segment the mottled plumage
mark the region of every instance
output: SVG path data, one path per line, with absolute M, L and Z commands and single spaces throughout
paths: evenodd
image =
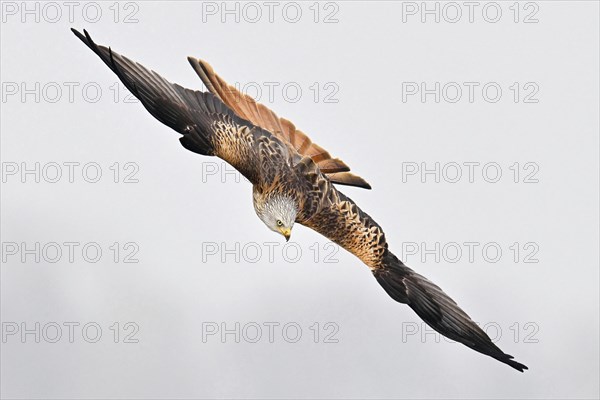
M 369 267 L 384 290 L 396 301 L 407 304 L 428 324 L 442 334 L 475 350 L 492 357 L 520 371 L 528 368 L 502 352 L 462 309 L 438 287 L 406 266 L 390 252 L 382 228 L 350 199 L 336 189 L 334 183 L 371 188 L 365 180 L 350 173 L 347 165 L 313 142 L 289 121 L 278 117 L 275 113 L 229 85 L 205 62 L 192 58 L 187 58 L 207 88 L 208 92 L 194 91 L 169 82 L 159 75 L 105 47 L 96 45 L 86 31 L 84 35 L 74 30 L 76 35 L 104 61 L 153 116 L 182 135 L 180 141 L 186 149 L 203 155 L 220 157 L 234 167 L 253 184 L 253 199 L 256 213 L 269 228 L 289 238 L 294 223 L 300 223 L 320 233 L 355 255 Z

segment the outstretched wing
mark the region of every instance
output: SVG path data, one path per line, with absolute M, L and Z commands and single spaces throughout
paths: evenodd
M 381 266 L 373 271 L 374 276 L 387 293 L 396 301 L 409 305 L 429 326 L 450 339 L 461 343 L 476 351 L 494 358 L 522 372 L 528 368 L 523 364 L 513 360 L 513 356 L 505 353 L 492 342 L 490 338 L 444 291 L 427 279 L 406 266 L 390 252 L 385 258 Z
M 255 101 L 251 96 L 242 93 L 228 83 L 215 73 L 212 67 L 205 61 L 189 57 L 188 60 L 209 91 L 220 99 L 241 117 L 262 128 L 272 133 L 302 156 L 308 156 L 317 164 L 319 168 L 332 182 L 344 185 L 355 186 L 370 189 L 371 187 L 364 179 L 349 172 L 350 168 L 341 160 L 333 157 L 324 149 L 315 143 L 305 134 L 296 128 L 293 123 L 286 119 L 278 117 L 274 112 L 262 104 Z
M 84 34 L 72 29 L 73 33 L 101 58 L 105 63 L 119 78 L 128 89 L 156 119 L 183 135 L 180 139 L 181 144 L 188 150 L 205 155 L 216 155 L 229 163 L 253 183 L 270 178 L 269 173 L 277 169 L 277 163 L 284 162 L 287 155 L 287 147 L 276 137 L 269 132 L 239 117 L 217 97 L 211 93 L 191 90 L 170 82 L 154 72 L 106 47 L 97 45 L 84 29 Z M 270 157 L 260 157 L 263 152 L 268 152 Z
M 346 249 L 361 259 L 371 270 L 377 281 L 392 298 L 411 307 L 421 319 L 438 332 L 479 352 L 494 358 L 522 372 L 528 367 L 513 360 L 511 356 L 503 352 L 494 344 L 486 333 L 440 288 L 402 263 L 397 257 L 390 252 L 382 229 L 369 215 L 364 212 L 350 199 L 332 187 L 324 185 L 323 203 L 317 214 L 303 223 Z

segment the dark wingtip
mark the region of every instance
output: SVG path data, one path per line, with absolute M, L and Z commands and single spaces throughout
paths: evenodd
M 83 34 L 75 29 L 71 27 L 71 31 L 83 42 L 91 49 L 95 52 L 98 53 L 98 48 L 94 41 L 92 39 L 89 33 L 84 28 L 83 33 Z
M 410 306 L 422 320 L 439 333 L 472 349 L 507 365 L 521 372 L 529 368 L 525 365 L 513 360 L 513 356 L 505 353 L 495 345 L 486 333 L 445 293 L 436 285 L 407 267 L 391 252 L 387 252 L 378 269 L 373 270 L 373 274 L 379 283 L 392 299 Z
M 525 365 L 513 360 L 513 356 L 509 355 L 506 355 L 507 357 L 501 361 L 505 363 L 515 369 L 521 372 L 523 372 L 529 368 Z
M 81 40 L 85 42 L 85 36 L 80 33 L 80 32 L 73 28 L 71 28 L 71 30 L 73 33 L 74 34 Z
M 514 360 L 513 356 L 509 354 L 503 353 L 499 348 L 494 345 L 496 352 L 490 352 L 483 349 L 474 349 L 484 354 L 488 355 L 501 362 L 521 372 L 528 370 L 527 366 Z
M 97 47 L 96 45 L 92 39 L 89 33 L 84 28 L 84 32 L 86 39 L 87 37 L 88 44 L 91 48 L 95 48 Z
M 83 32 L 85 32 L 83 34 L 75 29 L 71 27 L 71 31 L 81 40 L 89 46 L 89 45 L 94 43 L 89 34 L 84 28 Z

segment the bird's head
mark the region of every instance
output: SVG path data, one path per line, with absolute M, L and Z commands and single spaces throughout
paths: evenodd
M 297 214 L 297 203 L 291 197 L 280 194 L 275 194 L 270 196 L 254 196 L 254 204 L 256 213 L 268 228 L 284 236 L 288 242 Z

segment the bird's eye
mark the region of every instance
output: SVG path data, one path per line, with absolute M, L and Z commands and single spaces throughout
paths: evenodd
M 282 226 L 283 224 L 281 220 L 277 220 L 276 222 L 277 226 Z

